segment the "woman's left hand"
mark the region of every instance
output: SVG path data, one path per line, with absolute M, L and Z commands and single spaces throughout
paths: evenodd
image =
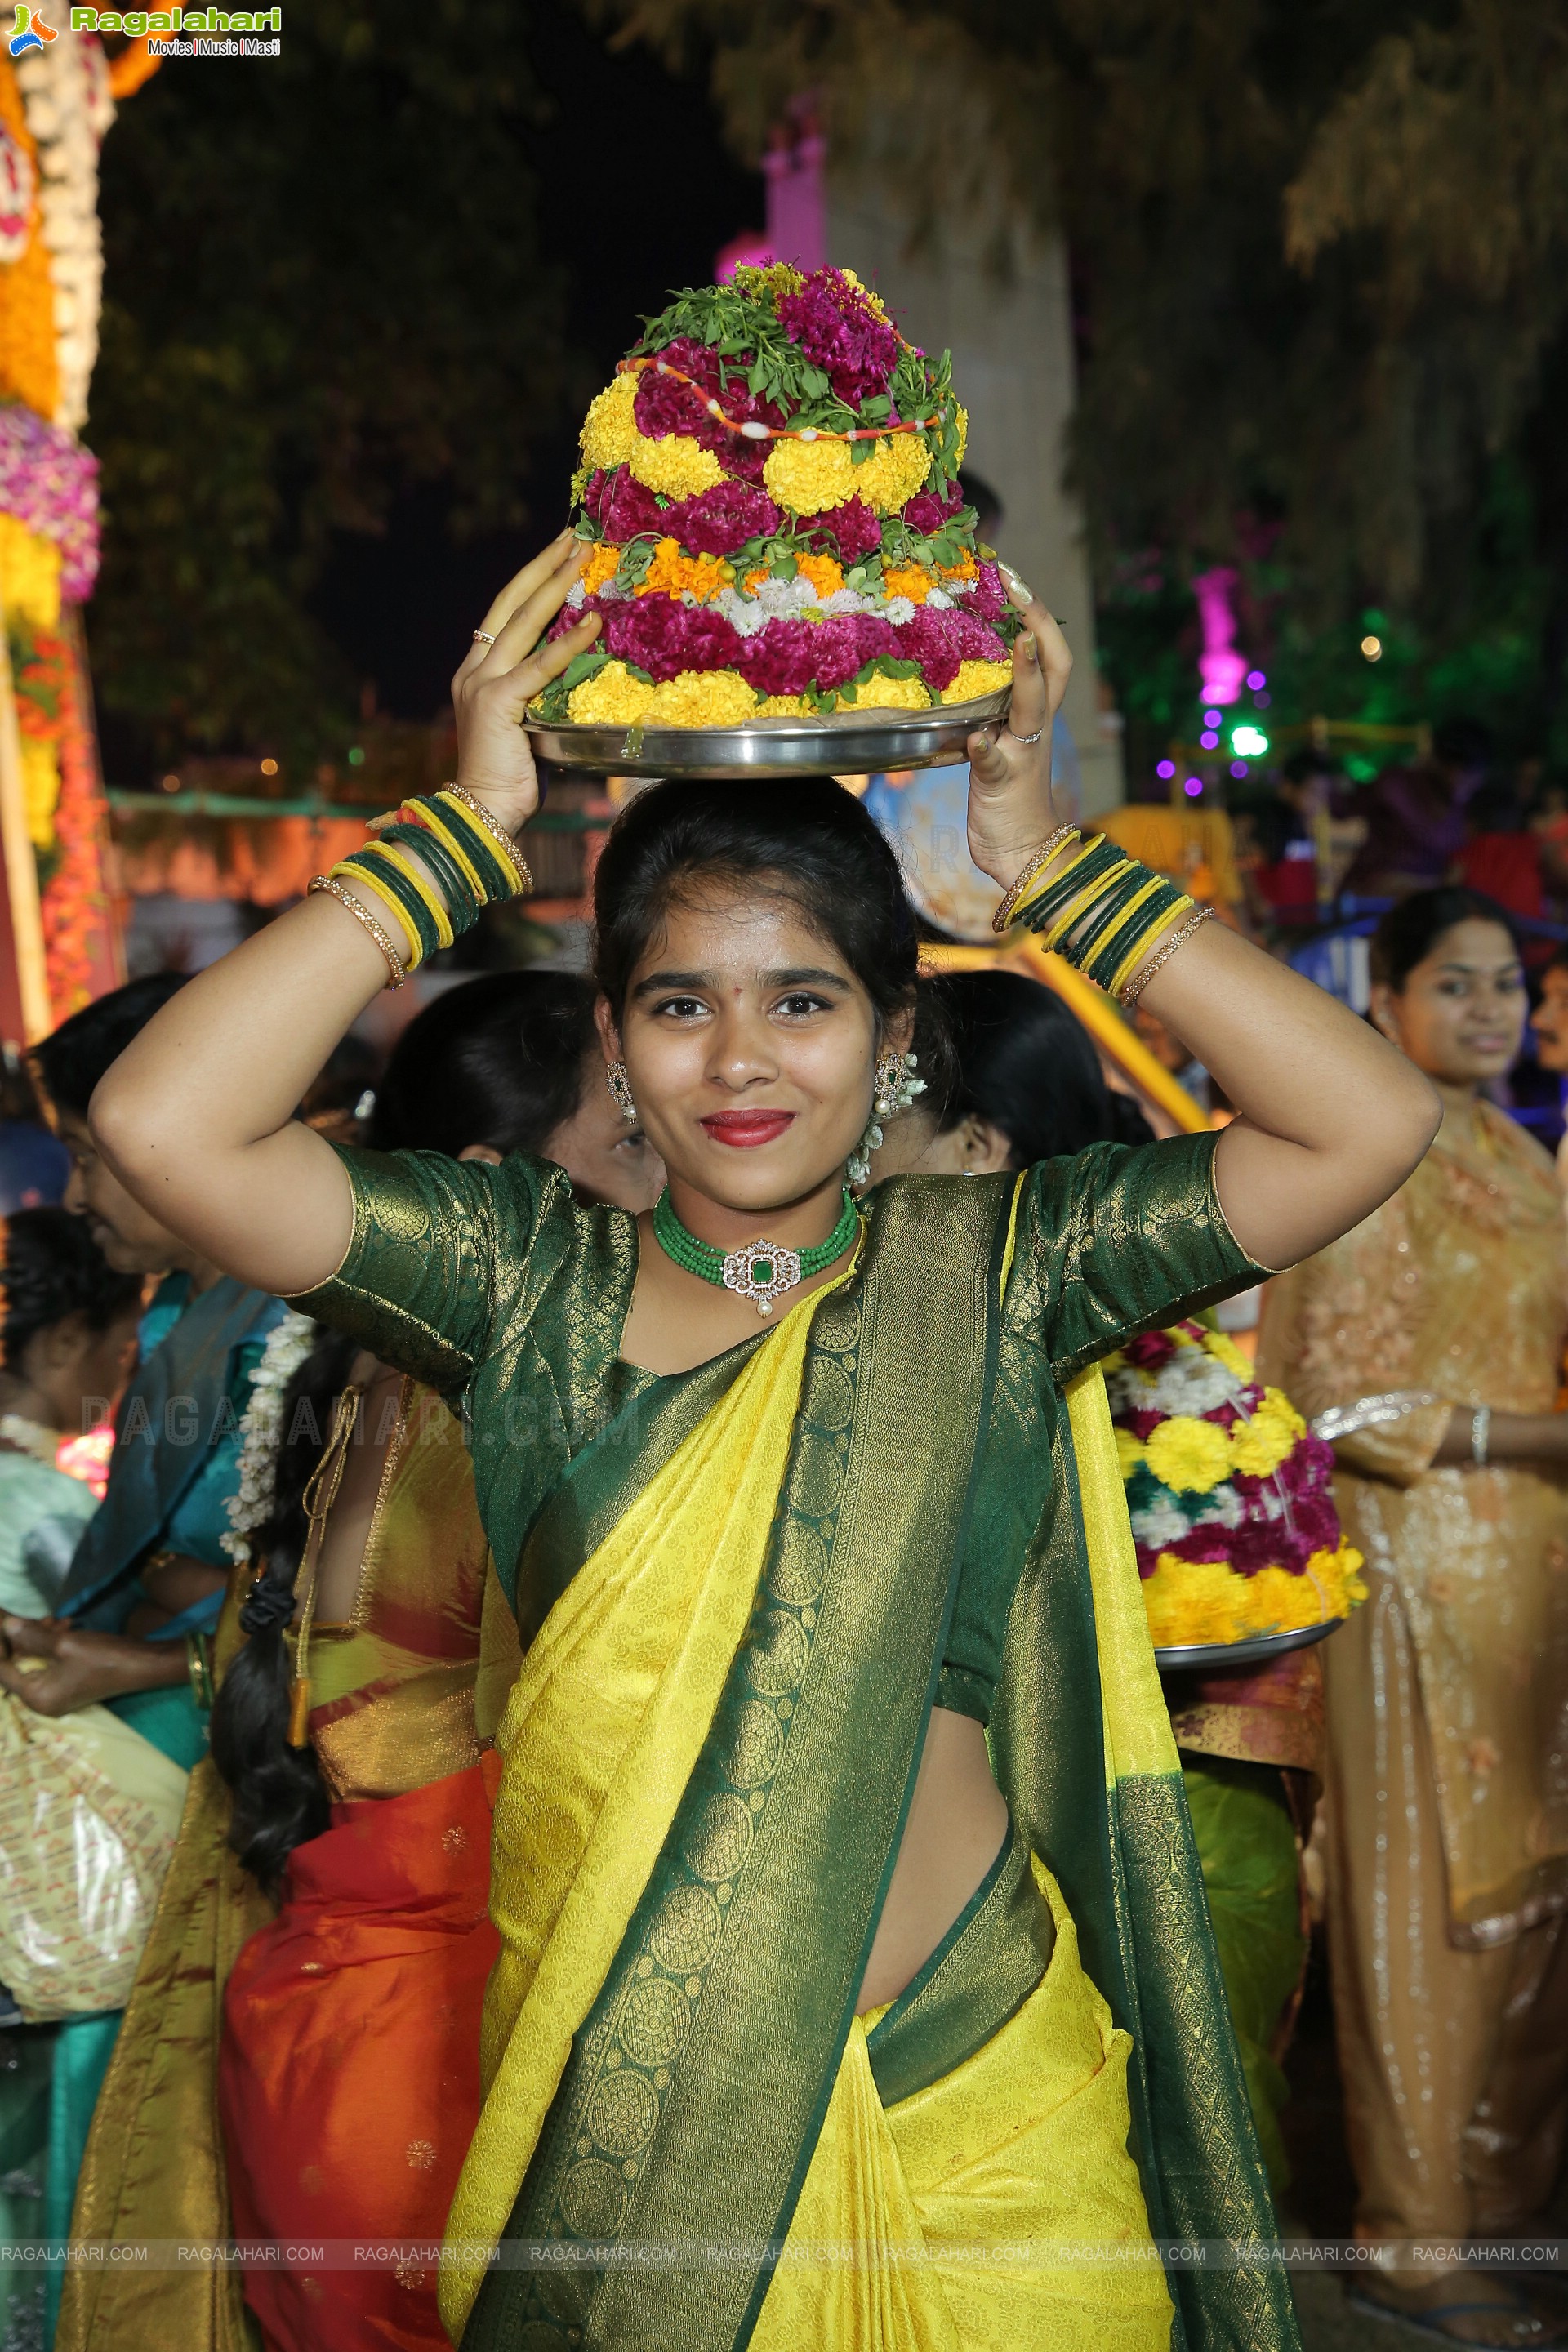
M 988 727 L 969 739 L 971 774 L 968 811 L 968 843 L 973 861 L 1005 889 L 1011 887 L 1031 856 L 1058 826 L 1077 817 L 1077 810 L 1057 805 L 1051 785 L 1051 733 L 1072 668 L 1072 656 L 1055 618 L 1005 564 L 1001 568 L 1008 596 L 1025 624 L 1014 647 L 1011 709 L 1005 724 Z
M 30 1620 L 8 1616 L 0 1622 L 5 1654 L 0 1660 L 0 1687 L 24 1701 L 35 1713 L 57 1718 L 84 1706 L 145 1689 L 177 1685 L 186 1680 L 189 1668 L 183 1643 L 153 1643 L 73 1626 L 58 1619 Z

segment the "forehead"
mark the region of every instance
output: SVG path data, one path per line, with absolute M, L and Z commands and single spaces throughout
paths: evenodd
M 743 889 L 714 882 L 698 886 L 669 906 L 637 961 L 637 976 L 664 969 L 710 971 L 738 977 L 810 964 L 853 977 L 841 951 L 785 891 L 752 884 Z
M 1467 919 L 1439 937 L 1424 961 L 1425 968 L 1435 972 L 1458 967 L 1479 973 L 1513 972 L 1519 965 L 1519 954 L 1506 929 L 1497 923 L 1481 919 Z

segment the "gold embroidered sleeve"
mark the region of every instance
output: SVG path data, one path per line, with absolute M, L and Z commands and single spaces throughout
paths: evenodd
M 489 1350 L 500 1298 L 514 1289 L 543 1216 L 560 1193 L 545 1166 L 515 1153 L 499 1168 L 426 1151 L 376 1152 L 339 1147 L 353 1191 L 353 1232 L 342 1263 L 331 1280 L 290 1301 L 300 1310 L 350 1334 L 377 1356 L 450 1397 L 461 1391 Z
M 1265 1272 L 1240 1249 L 1226 1221 L 1213 1181 L 1215 1135 L 1204 1132 L 1139 1147 L 1102 1143 L 1071 1158 L 1039 1163 L 1026 1177 L 1009 1294 L 1009 1311 L 1035 1318 L 1058 1381 L 1111 1351 L 1134 1332 L 1156 1328 L 1262 1279 Z

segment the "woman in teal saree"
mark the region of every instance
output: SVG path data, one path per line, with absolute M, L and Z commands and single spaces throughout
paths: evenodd
M 1056 825 L 1042 743 L 1068 668 L 1055 624 L 1024 589 L 1011 729 L 972 742 L 974 855 L 1053 944 L 1150 998 L 1220 1076 L 1241 1115 L 1227 1131 L 975 1181 L 898 1180 L 851 1213 L 843 1172 L 906 1093 L 916 934 L 892 859 L 854 802 L 826 778 L 777 786 L 659 786 L 618 820 L 596 877 L 601 1028 L 610 1076 L 667 1160 L 670 1190 L 650 1221 L 577 1207 L 560 1171 L 520 1156 L 491 1171 L 420 1155 L 339 1154 L 288 1120 L 291 1102 L 388 966 L 421 952 L 431 899 L 451 919 L 485 861 L 454 808 L 512 832 L 538 798 L 520 715 L 597 624 L 543 641 L 579 562 L 560 545 L 511 583 L 459 675 L 460 792 L 405 807 L 395 831 L 417 880 L 368 856 L 333 876 L 338 907 L 306 905 L 191 984 L 100 1092 L 94 1118 L 118 1170 L 213 1248 L 440 1388 L 467 1412 L 481 1508 L 527 1653 L 501 1727 L 491 1906 L 503 1945 L 486 2007 L 483 2112 L 448 2229 L 443 2315 L 469 2352 L 560 2346 L 966 2352 L 1019 2344 L 1295 2347 L 1288 2284 L 1260 2258 L 1161 2274 L 1158 2241 L 1266 2240 L 1273 2228 L 1147 1636 L 1097 1360 L 1130 1334 L 1247 1283 L 1363 1215 L 1424 1150 L 1434 1119 L 1426 1087 L 1360 1024 L 1230 935 L 1201 931 L 1167 885 Z

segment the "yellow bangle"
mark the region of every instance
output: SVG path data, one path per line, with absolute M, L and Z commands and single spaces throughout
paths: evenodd
M 992 929 L 998 934 L 1005 932 L 1020 916 L 1025 895 L 1042 875 L 1062 844 L 1068 840 L 1081 842 L 1081 835 L 1076 826 L 1067 824 L 1058 828 L 1032 856 L 1000 903 L 992 919 Z
M 447 795 L 474 820 L 484 827 L 519 877 L 519 895 L 531 894 L 534 887 L 533 878 L 523 854 L 514 839 L 478 798 L 459 783 L 454 782 L 444 785 L 435 797 L 437 802 Z
M 1101 955 L 1135 919 L 1151 899 L 1158 896 L 1166 884 L 1163 876 L 1150 874 L 1148 880 L 1095 942 L 1095 954 Z M 1136 966 L 1141 954 L 1147 951 L 1148 938 L 1146 931 L 1127 949 L 1110 982 L 1110 992 L 1116 996 L 1126 979 Z M 1192 901 L 1184 900 L 1173 910 L 1178 916 Z
M 388 965 L 390 987 L 402 988 L 407 974 L 392 939 L 374 915 L 370 913 L 347 887 L 327 875 L 316 875 L 308 885 L 308 894 L 329 894 L 349 911 L 374 940 Z
M 1132 869 L 1131 861 L 1124 861 L 1086 884 L 1068 904 L 1058 910 L 1045 932 L 1038 935 L 1047 948 L 1054 950 L 1060 941 L 1068 938 L 1079 922 Z

